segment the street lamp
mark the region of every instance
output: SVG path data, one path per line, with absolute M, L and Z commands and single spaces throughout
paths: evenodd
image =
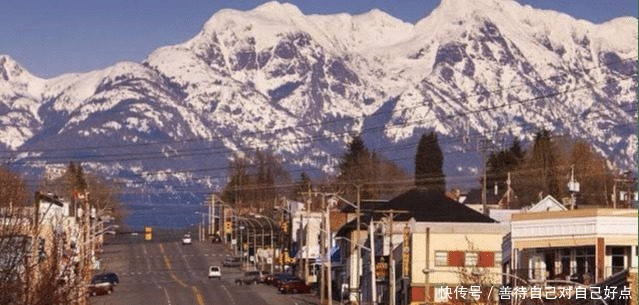
M 253 226 L 253 221 L 252 219 L 239 216 L 232 216 L 235 218 L 249 225 L 253 230 L 253 243 L 254 249 L 256 246 L 256 229 L 254 225 Z M 247 242 L 249 245 L 249 249 L 250 247 L 250 231 L 248 231 L 247 236 Z M 248 264 L 249 256 L 247 252 L 247 266 Z M 243 244 L 241 243 L 240 242 L 242 249 L 243 252 Z M 248 248 L 247 251 L 248 253 Z
M 268 220 L 270 230 L 270 234 L 272 253 L 271 261 L 270 266 L 270 271 L 272 275 L 274 273 L 274 269 L 275 251 L 273 226 L 271 223 L 271 221 L 274 225 L 276 221 L 272 218 L 264 215 L 259 214 L 255 214 L 253 215 L 257 218 L 263 218 Z M 280 254 L 281 256 L 281 252 L 280 250 Z

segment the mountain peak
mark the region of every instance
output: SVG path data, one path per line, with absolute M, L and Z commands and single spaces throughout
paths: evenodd
M 400 24 L 405 22 L 381 10 L 374 8 L 367 12 L 355 16 L 353 17 L 364 22 L 385 23 Z
M 0 80 L 8 81 L 12 78 L 18 77 L 25 72 L 24 68 L 17 62 L 8 55 L 0 55 Z
M 294 16 L 299 16 L 303 14 L 298 7 L 292 4 L 288 3 L 281 3 L 277 1 L 270 1 L 259 6 L 250 11 L 255 12 L 270 14 L 275 15 L 284 14 Z
M 520 4 L 513 0 L 441 0 L 440 4 L 432 13 L 443 14 L 452 17 L 462 17 L 468 13 L 481 12 L 498 12 L 509 11 L 515 7 L 522 7 Z

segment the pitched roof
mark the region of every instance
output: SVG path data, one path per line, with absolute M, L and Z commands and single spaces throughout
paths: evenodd
M 569 210 L 565 207 L 553 197 L 551 195 L 547 195 L 546 197 L 531 207 L 526 211 L 530 212 L 553 211 L 564 211 Z
M 405 214 L 400 214 L 393 219 L 400 221 L 407 221 L 412 218 L 419 222 L 460 222 L 467 223 L 471 222 L 488 223 L 494 223 L 496 221 L 448 197 L 442 192 L 420 188 L 414 188 L 386 202 L 379 205 L 374 210 L 404 210 L 410 212 Z M 377 219 L 383 216 L 376 213 L 375 218 Z
M 371 213 L 376 221 L 385 216 L 378 211 L 392 210 L 397 211 L 408 211 L 409 213 L 398 214 L 393 219 L 396 221 L 407 221 L 413 218 L 418 222 L 447 222 L 470 223 L 496 223 L 497 221 L 448 197 L 443 193 L 435 190 L 431 190 L 423 188 L 414 188 L 386 202 L 376 203 L 374 209 L 362 212 L 362 216 L 360 222 L 363 228 L 367 226 L 371 219 Z M 339 236 L 345 236 L 351 231 L 356 229 L 356 220 L 352 220 L 341 227 L 337 234 Z

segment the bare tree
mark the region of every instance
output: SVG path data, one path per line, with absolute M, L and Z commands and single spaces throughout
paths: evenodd
M 68 237 L 64 229 L 64 221 L 60 219 L 35 222 L 35 210 L 31 207 L 13 207 L 3 207 L 0 211 L 0 305 L 18 304 L 29 305 L 44 305 L 71 304 L 86 298 L 86 295 L 77 295 L 79 281 L 72 280 L 78 276 L 69 251 L 64 251 L 68 246 Z

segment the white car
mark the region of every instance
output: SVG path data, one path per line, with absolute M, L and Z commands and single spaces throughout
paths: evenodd
M 188 234 L 184 235 L 184 236 L 182 240 L 182 244 L 185 245 L 191 245 L 192 241 L 191 236 Z
M 222 274 L 221 273 L 221 268 L 218 266 L 210 266 L 209 268 L 208 277 L 209 279 L 214 278 L 221 279 Z

